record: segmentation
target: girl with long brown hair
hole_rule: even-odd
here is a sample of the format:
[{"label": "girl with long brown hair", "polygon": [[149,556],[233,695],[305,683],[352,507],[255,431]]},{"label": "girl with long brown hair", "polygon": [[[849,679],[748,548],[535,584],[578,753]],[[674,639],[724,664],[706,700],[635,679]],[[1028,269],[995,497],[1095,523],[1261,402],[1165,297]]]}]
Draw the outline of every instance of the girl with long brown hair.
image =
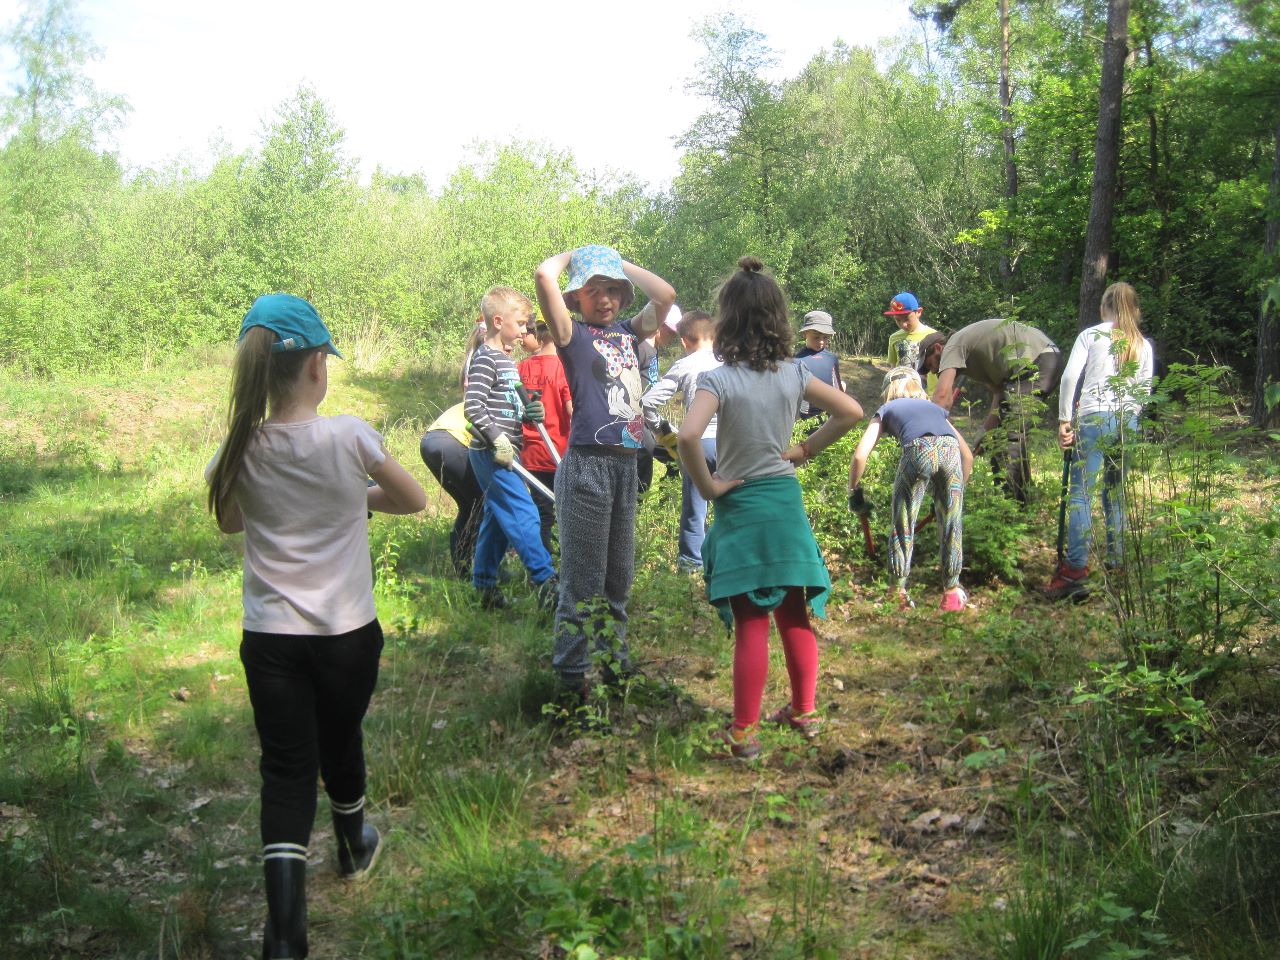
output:
[{"label": "girl with long brown hair", "polygon": [[[771,612],[781,635],[791,688],[791,700],[768,718],[812,738],[822,722],[815,708],[818,651],[807,608],[821,616],[832,584],[805,513],[795,469],[848,431],[863,416],[859,402],[817,379],[790,352],[794,336],[783,292],[756,257],[742,257],[739,269],[719,289],[714,350],[724,365],[700,374],[696,393],[680,429],[677,442],[684,468],[704,498],[716,501],[715,519],[702,547],[707,596],[734,630],[734,721],[720,735],[735,758],[752,759],[761,752],[756,732],[767,675],[769,622]],[[790,438],[803,400],[827,410],[830,418],[804,441],[793,445]],[[717,474],[709,472],[700,437],[713,416],[717,417]]]}]

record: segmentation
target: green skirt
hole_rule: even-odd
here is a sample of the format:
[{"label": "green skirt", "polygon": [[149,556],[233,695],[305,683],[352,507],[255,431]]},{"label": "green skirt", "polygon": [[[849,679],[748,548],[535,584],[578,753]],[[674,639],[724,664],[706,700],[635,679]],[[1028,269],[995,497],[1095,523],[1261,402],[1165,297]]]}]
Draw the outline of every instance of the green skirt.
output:
[{"label": "green skirt", "polygon": [[825,617],[825,603],[831,587],[829,574],[816,542],[802,500],[800,484],[794,475],[753,479],[714,500],[714,519],[703,545],[704,574],[708,601],[715,605],[726,625],[732,625],[731,597],[745,593],[753,604],[769,612],[781,604],[789,588],[802,587],[816,616]]}]

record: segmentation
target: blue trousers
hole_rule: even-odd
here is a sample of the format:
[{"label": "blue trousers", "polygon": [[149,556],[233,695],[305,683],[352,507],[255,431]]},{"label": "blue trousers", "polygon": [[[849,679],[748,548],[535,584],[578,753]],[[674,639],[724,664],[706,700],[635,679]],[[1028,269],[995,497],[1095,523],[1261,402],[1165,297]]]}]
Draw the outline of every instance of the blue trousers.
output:
[{"label": "blue trousers", "polygon": [[555,574],[550,555],[542,543],[540,518],[524,480],[512,469],[496,466],[491,450],[469,449],[471,467],[485,498],[483,518],[477,535],[472,574],[473,585],[480,589],[496,586],[499,566],[509,546],[516,550],[535,584],[543,583]]},{"label": "blue trousers", "polygon": [[1123,486],[1125,470],[1123,451],[1124,443],[1137,436],[1138,424],[1136,417],[1107,413],[1085,415],[1079,423],[1071,466],[1066,561],[1072,568],[1086,567],[1092,536],[1091,504],[1093,488],[1101,474],[1102,482],[1102,503],[1106,532],[1106,558],[1109,565],[1119,565],[1123,558],[1123,531],[1125,524]]},{"label": "blue trousers", "polygon": [[[684,565],[701,567],[702,563],[702,544],[706,534],[706,519],[708,503],[691,480],[689,472],[685,469],[682,473],[682,491],[678,559]],[[714,473],[716,469],[717,451],[715,438],[705,438],[701,440],[703,454],[709,470]]]}]

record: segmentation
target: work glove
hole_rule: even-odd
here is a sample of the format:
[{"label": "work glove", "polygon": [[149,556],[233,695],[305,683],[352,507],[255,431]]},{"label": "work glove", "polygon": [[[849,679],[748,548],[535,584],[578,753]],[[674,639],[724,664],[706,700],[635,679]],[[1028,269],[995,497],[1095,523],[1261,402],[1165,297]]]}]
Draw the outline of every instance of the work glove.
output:
[{"label": "work glove", "polygon": [[499,436],[494,442],[493,447],[494,461],[497,466],[506,468],[511,466],[515,457],[515,450],[514,446],[508,437],[504,434]]},{"label": "work glove", "polygon": [[852,512],[861,516],[869,516],[872,510],[872,506],[866,499],[861,485],[857,485],[849,494],[848,499],[848,507]]},{"label": "work glove", "polygon": [[543,404],[540,399],[533,399],[525,407],[522,417],[523,421],[529,423],[539,423],[544,421],[545,417],[545,409]]},{"label": "work glove", "polygon": [[664,419],[660,421],[658,429],[655,435],[657,442],[670,454],[672,458],[678,461],[679,458],[677,446],[678,436],[677,432],[673,430],[669,422]]}]

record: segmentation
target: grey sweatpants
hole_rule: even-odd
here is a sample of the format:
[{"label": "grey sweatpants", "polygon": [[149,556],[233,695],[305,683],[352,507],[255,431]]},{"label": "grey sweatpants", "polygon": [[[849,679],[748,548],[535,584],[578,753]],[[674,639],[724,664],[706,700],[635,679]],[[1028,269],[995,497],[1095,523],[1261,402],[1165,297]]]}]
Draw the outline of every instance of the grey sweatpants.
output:
[{"label": "grey sweatpants", "polygon": [[620,671],[630,667],[626,638],[626,608],[634,572],[637,483],[636,457],[597,448],[570,446],[554,479],[561,556],[559,600],[555,616],[555,641],[552,665],[566,684],[577,684],[588,672],[591,648],[609,654]]}]

